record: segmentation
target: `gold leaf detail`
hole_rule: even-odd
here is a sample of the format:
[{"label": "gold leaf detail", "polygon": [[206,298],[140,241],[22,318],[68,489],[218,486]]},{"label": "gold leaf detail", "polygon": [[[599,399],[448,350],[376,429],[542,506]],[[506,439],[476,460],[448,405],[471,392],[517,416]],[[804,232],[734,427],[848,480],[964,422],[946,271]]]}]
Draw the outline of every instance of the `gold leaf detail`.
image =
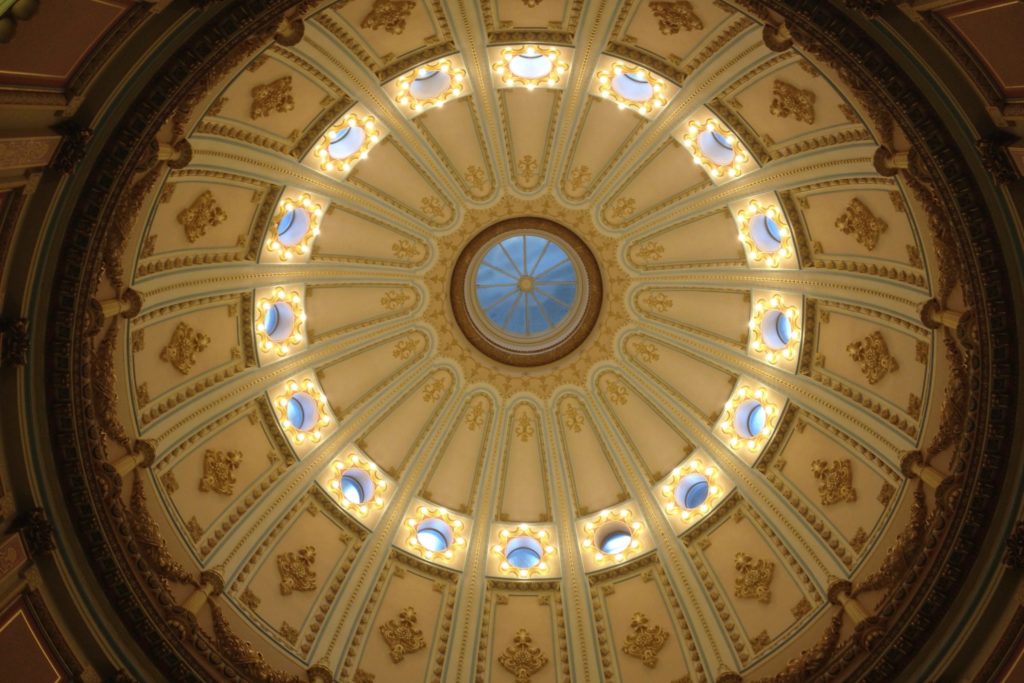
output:
[{"label": "gold leaf detail", "polygon": [[773,97],[770,107],[770,114],[782,118],[793,117],[795,120],[813,125],[815,118],[814,106],[816,97],[812,91],[800,89],[789,83],[776,79],[773,84]]},{"label": "gold leaf detail", "polygon": [[915,360],[920,363],[927,363],[929,352],[929,346],[927,342],[918,340],[916,343],[915,352]]},{"label": "gold leaf detail", "polygon": [[853,198],[843,214],[835,221],[835,226],[845,234],[854,236],[857,242],[863,245],[869,251],[874,250],[878,243],[880,235],[888,229],[887,223],[876,217],[860,199]]},{"label": "gold leaf detail", "polygon": [[235,472],[240,466],[243,454],[239,451],[221,451],[212,449],[205,452],[203,463],[203,475],[199,483],[199,490],[204,492],[211,491],[226,495],[234,495],[233,487],[236,482]]},{"label": "gold leaf detail", "polygon": [[762,630],[762,632],[750,640],[751,647],[755,654],[763,650],[772,641],[766,630]]},{"label": "gold leaf detail", "polygon": [[646,363],[651,363],[660,359],[660,355],[655,344],[649,342],[637,341],[634,345],[634,353],[639,359]]},{"label": "gold leaf detail", "polygon": [[285,621],[283,621],[279,629],[279,632],[284,639],[291,644],[295,645],[299,636],[299,631]]},{"label": "gold leaf detail", "polygon": [[812,610],[810,602],[805,598],[803,598],[790,610],[796,620],[800,619]]},{"label": "gold leaf detail", "polygon": [[440,399],[446,387],[446,383],[443,377],[438,377],[425,385],[422,394],[423,402],[435,402]]},{"label": "gold leaf detail", "polygon": [[768,560],[760,559],[755,560],[748,554],[741,552],[735,555],[735,568],[739,574],[735,580],[735,597],[740,598],[756,599],[763,603],[769,603],[771,599],[770,585],[774,571],[774,563]]},{"label": "gold leaf detail", "polygon": [[662,292],[648,294],[643,301],[643,305],[649,309],[660,313],[664,313],[674,305],[672,299]]},{"label": "gold leaf detail", "polygon": [[290,595],[293,591],[308,592],[316,590],[316,573],[313,567],[316,557],[316,549],[312,546],[307,546],[295,552],[288,552],[280,554],[276,557],[280,578],[279,588],[282,595]]},{"label": "gold leaf detail", "polygon": [[207,229],[214,227],[222,223],[227,219],[227,215],[217,204],[211,191],[206,190],[189,207],[181,211],[178,215],[177,220],[185,229],[186,237],[191,244],[206,234]]},{"label": "gold leaf detail", "polygon": [[658,19],[660,32],[665,35],[671,35],[678,34],[682,28],[688,31],[703,29],[704,25],[701,19],[695,14],[691,3],[686,0],[678,0],[674,2],[664,1],[651,1],[649,6],[654,15]]},{"label": "gold leaf detail", "polygon": [[575,405],[567,402],[564,413],[566,427],[571,431],[575,433],[580,433],[585,423],[585,417],[582,411],[578,409]]},{"label": "gold leaf detail", "polygon": [[657,663],[657,654],[664,646],[670,634],[659,626],[650,626],[648,618],[643,613],[637,612],[632,617],[630,627],[632,632],[627,637],[622,649],[625,654],[640,659],[647,668],[653,668]]},{"label": "gold leaf detail", "polygon": [[239,598],[241,603],[250,609],[255,611],[259,607],[261,600],[250,588],[246,588],[241,594]]},{"label": "gold leaf detail", "polygon": [[425,213],[436,218],[442,218],[445,213],[443,205],[437,197],[433,196],[423,197],[421,201],[421,207],[424,213]]},{"label": "gold leaf detail", "polygon": [[517,416],[514,430],[516,435],[520,441],[525,443],[534,435],[535,431],[531,417],[528,411],[522,411]]},{"label": "gold leaf detail", "polygon": [[658,261],[663,257],[665,250],[664,246],[655,241],[650,241],[641,245],[637,250],[638,257],[646,261]]},{"label": "gold leaf detail", "polygon": [[890,354],[886,344],[880,332],[876,331],[862,340],[850,343],[847,347],[847,351],[852,359],[859,363],[861,371],[865,376],[870,384],[875,384],[891,372],[895,372],[899,367],[897,360]]},{"label": "gold leaf detail", "polygon": [[519,159],[517,166],[518,173],[523,183],[527,185],[531,184],[534,177],[537,172],[539,166],[538,162],[533,156],[528,154]]},{"label": "gold leaf detail", "polygon": [[574,168],[570,174],[569,186],[571,190],[578,191],[588,184],[592,177],[591,172],[588,165],[582,165]]},{"label": "gold leaf detail", "polygon": [[526,629],[518,629],[513,641],[498,658],[499,663],[515,677],[515,683],[529,683],[530,678],[547,664],[548,658],[541,652],[540,648],[531,647],[532,638]]},{"label": "gold leaf detail", "polygon": [[465,179],[472,189],[479,193],[486,193],[487,185],[485,171],[481,167],[474,165],[470,165],[467,169],[464,174]]},{"label": "gold leaf detail", "polygon": [[620,197],[614,202],[610,208],[610,216],[614,219],[626,217],[634,213],[636,208],[636,203],[635,199],[631,198]]},{"label": "gold leaf detail", "polygon": [[404,290],[388,290],[380,300],[381,305],[387,310],[394,311],[404,306],[410,297]]},{"label": "gold leaf detail", "polygon": [[401,239],[391,245],[392,251],[397,259],[411,261],[418,257],[419,253],[419,247],[411,241],[406,239]]},{"label": "gold leaf detail", "polygon": [[387,32],[397,36],[405,30],[407,20],[417,3],[413,0],[375,0],[370,12],[362,19],[361,27],[373,30],[383,29]]},{"label": "gold leaf detail", "polygon": [[251,105],[250,116],[254,120],[268,116],[274,112],[285,113],[294,109],[295,104],[292,92],[292,76],[284,76],[266,84],[255,86],[251,92],[253,100]]},{"label": "gold leaf detail", "polygon": [[416,352],[418,345],[418,341],[414,339],[403,339],[396,342],[392,352],[393,357],[402,360],[406,360],[412,356]]},{"label": "gold leaf detail", "polygon": [[607,383],[605,388],[606,394],[611,402],[620,405],[626,405],[628,402],[628,396],[627,389],[619,382],[612,380]]},{"label": "gold leaf detail", "polygon": [[417,619],[414,607],[408,607],[401,611],[396,619],[389,620],[380,626],[380,632],[390,650],[390,656],[393,662],[398,663],[402,661],[406,655],[427,647],[421,630],[414,627]]},{"label": "gold leaf detail", "polygon": [[186,323],[182,322],[177,325],[167,346],[161,351],[160,358],[169,363],[181,373],[185,375],[189,374],[196,361],[196,355],[207,347],[211,341],[208,336],[194,329]]},{"label": "gold leaf detail", "polygon": [[468,410],[465,417],[465,424],[470,431],[474,431],[478,428],[483,426],[485,415],[485,402],[481,400],[472,404]]},{"label": "gold leaf detail", "polygon": [[822,505],[831,505],[841,502],[853,502],[857,500],[856,492],[852,485],[852,464],[850,459],[844,459],[828,463],[823,460],[814,460],[811,465],[812,474],[818,481],[818,491]]},{"label": "gold leaf detail", "polygon": [[850,542],[851,548],[856,552],[860,553],[866,544],[868,537],[867,532],[861,527],[858,528]]}]

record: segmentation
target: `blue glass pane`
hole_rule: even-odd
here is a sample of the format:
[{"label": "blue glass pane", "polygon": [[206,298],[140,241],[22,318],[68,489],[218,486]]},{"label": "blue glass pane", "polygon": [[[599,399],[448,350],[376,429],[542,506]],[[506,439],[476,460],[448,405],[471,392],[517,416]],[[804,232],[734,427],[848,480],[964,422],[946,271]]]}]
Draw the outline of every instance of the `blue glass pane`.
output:
[{"label": "blue glass pane", "polygon": [[423,528],[417,531],[417,539],[422,546],[427,549],[436,552],[442,552],[447,548],[448,542],[446,537],[440,531],[430,528]]},{"label": "blue glass pane", "polygon": [[277,331],[279,323],[278,305],[276,304],[266,310],[265,324],[265,328],[267,335],[273,337]]},{"label": "blue glass pane", "polygon": [[603,553],[610,554],[615,554],[623,551],[627,549],[632,541],[631,535],[625,531],[613,531],[601,539],[600,546]]},{"label": "blue glass pane", "polygon": [[707,500],[709,492],[709,484],[706,478],[697,472],[683,477],[676,490],[676,500],[686,508],[691,509],[697,508]]},{"label": "blue glass pane", "polygon": [[716,131],[712,131],[712,135],[714,139],[718,144],[727,149],[732,150],[733,148],[732,144],[730,144],[725,136],[720,133]]},{"label": "blue glass pane", "polygon": [[512,310],[512,313],[505,327],[510,332],[517,334],[525,334],[526,330],[526,312],[525,297],[521,294],[517,294],[515,304]]},{"label": "blue glass pane", "polygon": [[792,330],[792,326],[788,316],[781,314],[776,317],[775,328],[780,341],[784,344],[788,344],[791,338]]},{"label": "blue glass pane", "polygon": [[769,217],[765,216],[765,226],[770,236],[777,242],[781,243],[782,237],[779,227],[776,221]]},{"label": "blue glass pane", "polygon": [[360,504],[365,501],[365,494],[362,486],[356,478],[350,475],[343,475],[341,483],[342,493],[346,499],[353,503]]},{"label": "blue glass pane", "polygon": [[520,569],[529,569],[539,564],[541,558],[533,549],[526,547],[520,547],[509,552],[506,556],[506,558],[510,565]]},{"label": "blue glass pane", "polygon": [[489,308],[485,309],[488,317],[499,327],[503,328],[506,326],[506,322],[510,317],[513,307],[520,295],[517,290],[511,295],[506,297],[498,303]]},{"label": "blue glass pane", "polygon": [[477,275],[477,285],[484,285],[502,284],[510,286],[514,286],[517,282],[516,278],[511,275],[506,267],[499,270],[485,262],[479,267]]},{"label": "blue glass pane", "polygon": [[[554,325],[562,320],[568,312],[569,308],[560,301],[545,295],[547,292],[543,289],[539,289],[538,299],[540,300],[543,311],[547,318]],[[571,297],[566,300],[572,301]]]},{"label": "blue glass pane", "polygon": [[765,426],[766,422],[766,415],[763,407],[759,404],[751,409],[747,419],[747,427],[749,436],[753,437],[761,433]]},{"label": "blue glass pane", "polygon": [[571,261],[566,260],[543,273],[538,273],[536,276],[538,283],[563,282],[571,282],[575,281],[575,269]]},{"label": "blue glass pane", "polygon": [[531,274],[538,277],[547,277],[543,274],[567,258],[563,250],[554,244],[550,244],[550,246],[537,261],[531,264]]},{"label": "blue glass pane", "polygon": [[305,411],[301,401],[294,397],[287,402],[286,411],[287,418],[290,424],[297,429],[303,429],[305,421]]},{"label": "blue glass pane", "polygon": [[547,240],[541,237],[531,235],[524,238],[526,248],[524,272],[531,274],[535,272],[534,267],[538,262],[542,254],[550,251],[552,247],[558,249]]}]

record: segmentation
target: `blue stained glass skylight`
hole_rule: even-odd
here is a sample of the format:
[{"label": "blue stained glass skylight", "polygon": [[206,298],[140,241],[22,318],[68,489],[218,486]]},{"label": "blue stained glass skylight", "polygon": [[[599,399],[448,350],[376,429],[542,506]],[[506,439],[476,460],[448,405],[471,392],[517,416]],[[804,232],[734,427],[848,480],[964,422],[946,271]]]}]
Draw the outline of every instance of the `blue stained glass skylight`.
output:
[{"label": "blue stained glass skylight", "polygon": [[546,333],[564,321],[572,309],[578,294],[578,276],[575,265],[563,248],[546,237],[535,235],[517,235],[498,242],[486,252],[476,272],[475,291],[480,309],[495,327],[509,334],[525,337],[530,337]]}]

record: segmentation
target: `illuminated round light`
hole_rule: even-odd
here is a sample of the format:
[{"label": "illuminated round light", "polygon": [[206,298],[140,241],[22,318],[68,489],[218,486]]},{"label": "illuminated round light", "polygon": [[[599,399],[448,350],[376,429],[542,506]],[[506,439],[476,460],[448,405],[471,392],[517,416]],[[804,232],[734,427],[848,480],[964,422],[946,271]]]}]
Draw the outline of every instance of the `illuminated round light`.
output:
[{"label": "illuminated round light", "polygon": [[792,337],[792,324],[788,316],[781,311],[777,310],[773,310],[766,313],[763,318],[761,324],[761,335],[767,345],[774,350],[780,350],[785,348],[789,343]]},{"label": "illuminated round light", "polygon": [[519,569],[530,569],[537,566],[541,561],[543,554],[543,550],[539,542],[530,536],[518,536],[508,541],[505,551],[505,558],[510,565]]},{"label": "illuminated round light", "polygon": [[618,95],[633,102],[641,103],[650,100],[654,94],[654,88],[645,77],[637,73],[633,73],[623,72],[612,78],[612,87]]},{"label": "illuminated round light", "polygon": [[677,486],[674,494],[677,502],[686,509],[694,509],[698,508],[706,502],[710,492],[710,486],[707,477],[699,473],[692,473],[683,477]]},{"label": "illuminated round light", "polygon": [[299,392],[292,395],[288,400],[286,406],[286,417],[291,426],[300,431],[310,431],[315,427],[318,419],[316,402],[312,396],[304,392]]},{"label": "illuminated round light", "polygon": [[701,151],[709,160],[718,165],[725,166],[732,163],[736,155],[734,145],[722,134],[714,130],[708,130],[706,129],[697,136],[697,142]]},{"label": "illuminated round light", "polygon": [[264,320],[265,332],[268,338],[273,341],[279,343],[286,341],[293,332],[295,320],[295,313],[292,307],[288,303],[282,302],[277,302],[270,306],[266,311]]},{"label": "illuminated round light", "polygon": [[783,236],[779,224],[771,217],[763,213],[757,213],[749,220],[749,227],[751,235],[757,247],[762,251],[771,253],[776,251],[780,248]]},{"label": "illuminated round light", "polygon": [[623,552],[629,548],[632,542],[632,534],[628,526],[618,522],[606,524],[599,535],[598,546],[602,552],[608,555],[615,555]]},{"label": "illuminated round light", "polygon": [[309,211],[301,207],[295,207],[285,212],[277,226],[277,239],[284,246],[291,247],[299,244],[308,233],[311,225],[311,216]]},{"label": "illuminated round light", "polygon": [[451,529],[446,523],[439,519],[435,518],[430,518],[419,523],[416,528],[416,539],[420,546],[429,551],[438,553],[446,551],[452,543],[453,537]]},{"label": "illuminated round light", "polygon": [[341,492],[345,499],[352,503],[357,505],[365,503],[373,497],[374,489],[374,485],[368,474],[364,471],[360,469],[348,469],[343,472],[341,478]]},{"label": "illuminated round light", "polygon": [[437,69],[420,72],[409,87],[409,93],[417,99],[424,100],[435,98],[443,93],[450,87],[452,80],[450,75],[447,72]]},{"label": "illuminated round light", "polygon": [[366,134],[364,130],[357,126],[347,126],[335,132],[331,137],[327,147],[329,156],[336,160],[342,160],[350,157],[360,150],[366,138]]},{"label": "illuminated round light", "polygon": [[528,52],[513,57],[509,62],[508,67],[513,74],[521,78],[528,79],[540,79],[549,75],[554,68],[551,58],[546,55],[538,54],[531,54]]},{"label": "illuminated round light", "polygon": [[750,440],[762,433],[767,423],[767,413],[763,405],[758,400],[750,399],[740,404],[735,413],[733,425],[737,433]]}]

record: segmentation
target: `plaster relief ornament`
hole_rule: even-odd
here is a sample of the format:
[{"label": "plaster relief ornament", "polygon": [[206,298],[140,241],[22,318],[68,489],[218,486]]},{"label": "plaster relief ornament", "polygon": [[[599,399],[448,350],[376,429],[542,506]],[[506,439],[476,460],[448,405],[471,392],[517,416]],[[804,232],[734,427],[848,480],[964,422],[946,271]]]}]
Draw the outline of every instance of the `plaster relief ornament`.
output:
[{"label": "plaster relief ornament", "polygon": [[312,546],[306,546],[298,551],[283,553],[277,556],[277,563],[280,575],[280,591],[282,595],[290,595],[293,591],[304,592],[314,591],[316,587],[316,573],[313,568],[316,557],[316,549]]},{"label": "plaster relief ornament", "polygon": [[498,658],[499,663],[515,677],[515,683],[529,683],[531,677],[543,668],[548,663],[548,658],[541,652],[539,648],[531,647],[532,638],[526,629],[519,629],[516,634],[512,645],[508,646]]},{"label": "plaster relief ornament", "polygon": [[184,227],[186,236],[189,242],[193,243],[206,234],[207,229],[217,226],[227,220],[227,215],[217,204],[211,191],[207,190],[202,193],[192,204],[189,208],[183,210],[178,214],[177,221]]},{"label": "plaster relief ornament", "polygon": [[756,599],[763,603],[769,603],[771,599],[770,585],[774,571],[774,562],[762,559],[755,560],[750,555],[740,552],[735,555],[735,567],[738,573],[735,583],[735,597],[740,598],[749,598]]},{"label": "plaster relief ornament", "polygon": [[647,668],[654,668],[657,663],[657,654],[664,646],[669,636],[668,632],[659,626],[650,626],[648,617],[640,612],[635,612],[632,618],[630,627],[633,632],[627,636],[622,649],[625,654],[640,659]]},{"label": "plaster relief ornament", "polygon": [[393,662],[398,663],[404,659],[405,655],[410,654],[426,647],[426,643],[423,637],[423,631],[414,627],[418,617],[413,607],[408,607],[401,611],[396,619],[389,620],[380,626],[380,632],[390,650],[390,656]]},{"label": "plaster relief ornament", "polygon": [[852,359],[859,363],[861,371],[867,379],[870,384],[875,384],[891,372],[895,372],[899,367],[897,360],[890,354],[885,341],[880,332],[876,331],[862,340],[850,343],[847,347],[847,351]]},{"label": "plaster relief ornament", "polygon": [[682,28],[687,31],[700,30],[704,28],[702,20],[695,14],[691,3],[686,0],[678,0],[673,2],[667,1],[653,1],[649,3],[650,9],[659,22],[659,29],[663,35],[671,35],[679,33]]},{"label": "plaster relief ornament", "polygon": [[370,12],[365,16],[361,23],[361,27],[376,30],[382,29],[389,33],[396,35],[403,33],[407,20],[417,3],[413,0],[375,0]]},{"label": "plaster relief ornament", "polygon": [[869,251],[874,250],[879,240],[880,235],[887,230],[888,226],[886,222],[874,216],[867,206],[859,199],[853,198],[843,214],[835,221],[835,226],[845,234],[851,235]]},{"label": "plaster relief ornament", "polygon": [[285,76],[268,83],[254,87],[251,92],[253,100],[251,106],[250,115],[253,120],[269,116],[273,113],[285,113],[294,109],[295,104],[292,92],[292,76]]},{"label": "plaster relief ornament", "polygon": [[841,502],[855,502],[857,498],[856,492],[852,486],[852,467],[849,458],[828,463],[823,460],[816,460],[811,463],[812,473],[819,483],[819,493],[822,505],[831,505]]},{"label": "plaster relief ornament", "polygon": [[800,89],[789,83],[776,79],[773,84],[773,97],[770,107],[770,114],[782,118],[787,118],[791,117],[798,121],[808,124],[813,124],[815,120],[814,106],[816,97],[813,91]]},{"label": "plaster relief ornament", "polygon": [[160,353],[160,359],[169,363],[183,375],[189,374],[196,361],[196,355],[207,348],[211,340],[208,336],[194,329],[186,323],[181,322],[176,327],[168,344]]},{"label": "plaster relief ornament", "polygon": [[199,490],[203,492],[211,491],[225,495],[234,495],[233,487],[236,481],[234,472],[240,467],[243,454],[239,451],[230,451],[208,450],[204,453],[203,470],[203,475],[199,483]]}]

